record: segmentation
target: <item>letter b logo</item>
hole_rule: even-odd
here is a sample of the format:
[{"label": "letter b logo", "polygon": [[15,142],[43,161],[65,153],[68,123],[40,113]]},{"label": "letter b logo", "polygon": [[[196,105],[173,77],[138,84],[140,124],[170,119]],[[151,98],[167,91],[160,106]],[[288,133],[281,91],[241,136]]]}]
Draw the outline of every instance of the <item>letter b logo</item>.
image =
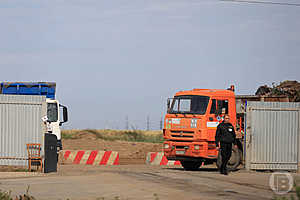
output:
[{"label": "letter b logo", "polygon": [[279,195],[285,194],[291,191],[293,186],[293,177],[288,173],[274,173],[270,176],[269,183],[269,184],[271,188],[276,194],[281,194]]}]

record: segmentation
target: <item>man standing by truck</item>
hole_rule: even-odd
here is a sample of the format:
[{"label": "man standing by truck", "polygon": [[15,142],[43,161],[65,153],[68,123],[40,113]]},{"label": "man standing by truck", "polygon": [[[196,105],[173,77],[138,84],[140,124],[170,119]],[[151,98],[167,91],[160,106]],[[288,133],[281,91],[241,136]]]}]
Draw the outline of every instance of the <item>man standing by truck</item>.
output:
[{"label": "man standing by truck", "polygon": [[235,148],[237,148],[236,141],[236,136],[235,131],[233,125],[229,122],[230,120],[230,118],[228,114],[227,113],[224,117],[224,121],[217,126],[216,134],[215,136],[215,140],[216,146],[219,151],[221,151],[222,161],[221,167],[220,168],[220,172],[221,174],[228,175],[227,166],[227,164],[231,156],[232,148],[232,144],[236,145],[235,146]]}]

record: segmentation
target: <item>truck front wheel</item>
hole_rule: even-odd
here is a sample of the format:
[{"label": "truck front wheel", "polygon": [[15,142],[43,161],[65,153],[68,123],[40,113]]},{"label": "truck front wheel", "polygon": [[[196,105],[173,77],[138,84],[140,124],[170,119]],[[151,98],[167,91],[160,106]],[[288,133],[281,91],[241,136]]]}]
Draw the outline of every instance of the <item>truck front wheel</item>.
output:
[{"label": "truck front wheel", "polygon": [[[230,159],[227,165],[227,169],[231,171],[232,171],[236,170],[239,165],[240,165],[241,161],[241,150],[240,150],[237,148],[232,148],[232,154]],[[217,164],[218,169],[220,169],[222,162],[222,158],[221,151],[219,151],[217,161],[216,165]]]},{"label": "truck front wheel", "polygon": [[182,166],[183,166],[184,169],[188,171],[192,171],[196,170],[202,165],[203,161],[180,161]]}]

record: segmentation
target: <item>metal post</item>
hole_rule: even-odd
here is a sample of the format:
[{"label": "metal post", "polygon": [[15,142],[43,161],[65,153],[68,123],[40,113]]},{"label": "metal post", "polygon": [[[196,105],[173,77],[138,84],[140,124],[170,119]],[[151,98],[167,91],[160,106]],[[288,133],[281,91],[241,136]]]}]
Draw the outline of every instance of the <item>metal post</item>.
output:
[{"label": "metal post", "polygon": [[251,170],[251,139],[252,135],[251,126],[252,126],[251,121],[252,110],[251,107],[247,107],[246,120],[247,121],[246,128],[246,136],[245,145],[246,147],[245,152],[246,150],[245,167],[248,172],[249,171]]},{"label": "metal post", "polygon": [[298,110],[298,145],[297,143],[298,147],[298,153],[297,151],[298,156],[298,160],[297,173],[300,173],[300,107]]}]

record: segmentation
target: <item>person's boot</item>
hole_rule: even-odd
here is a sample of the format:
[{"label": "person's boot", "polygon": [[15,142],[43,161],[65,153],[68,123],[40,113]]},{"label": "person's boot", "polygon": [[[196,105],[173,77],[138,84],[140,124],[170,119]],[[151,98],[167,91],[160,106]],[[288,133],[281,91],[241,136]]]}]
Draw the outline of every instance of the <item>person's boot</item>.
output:
[{"label": "person's boot", "polygon": [[220,168],[220,174],[224,174],[225,168],[223,164],[222,164]]},{"label": "person's boot", "polygon": [[226,167],[223,171],[224,176],[225,175],[228,175],[228,171]]},{"label": "person's boot", "polygon": [[224,174],[224,172],[223,168],[220,168],[220,174]]}]

